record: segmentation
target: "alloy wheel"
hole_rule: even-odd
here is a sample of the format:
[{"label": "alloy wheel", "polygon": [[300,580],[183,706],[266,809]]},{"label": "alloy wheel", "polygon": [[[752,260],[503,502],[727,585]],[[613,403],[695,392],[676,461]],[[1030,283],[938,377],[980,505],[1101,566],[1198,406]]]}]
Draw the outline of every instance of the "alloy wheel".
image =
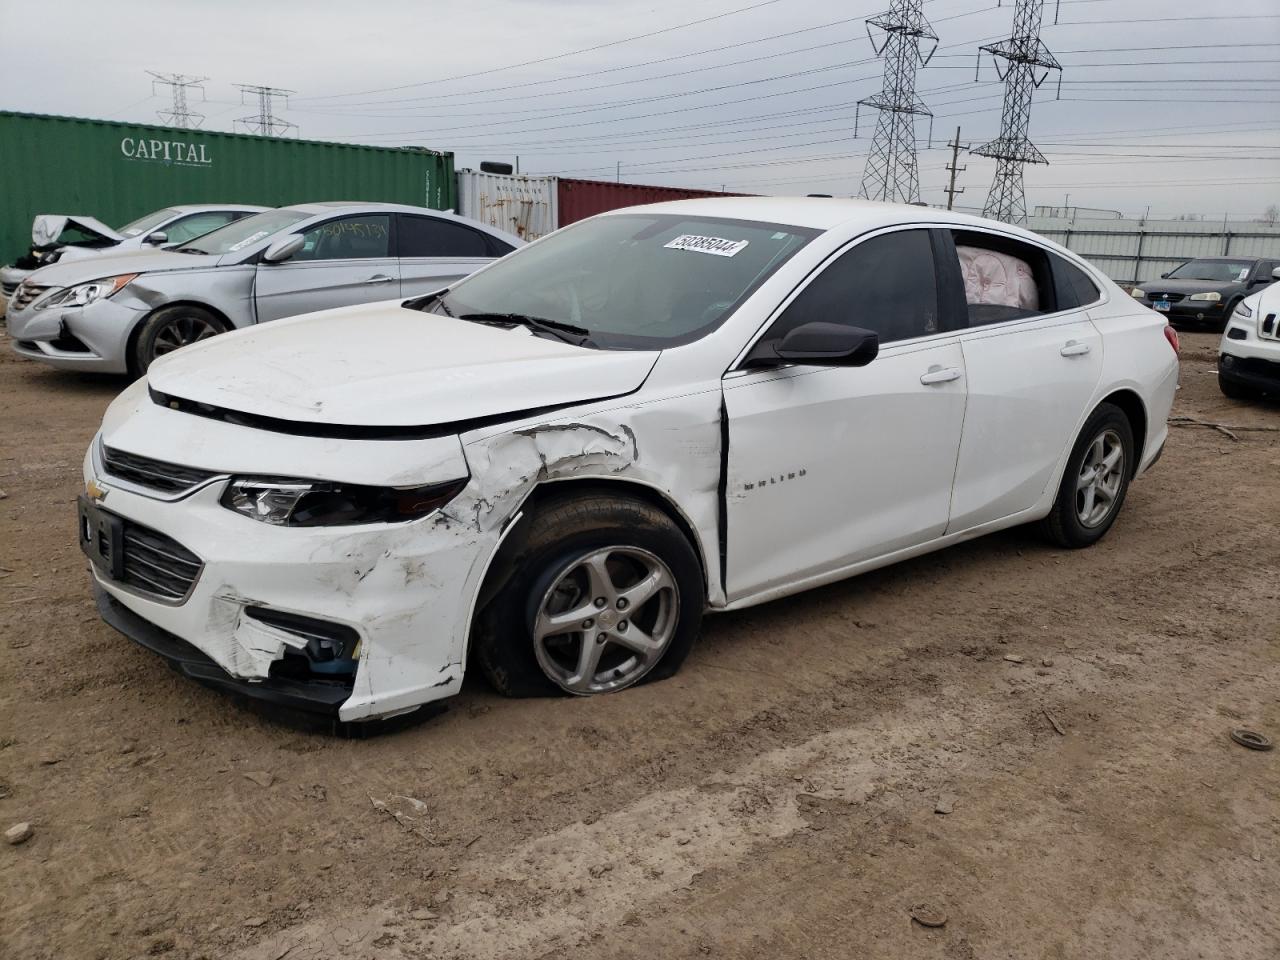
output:
[{"label": "alloy wheel", "polygon": [[1089,446],[1082,461],[1076,484],[1076,511],[1079,522],[1086,528],[1095,528],[1104,523],[1115,509],[1122,489],[1127,465],[1123,441],[1115,429],[1107,429],[1099,434]]},{"label": "alloy wheel", "polygon": [[217,335],[221,332],[215,324],[203,318],[194,316],[183,316],[175,318],[160,329],[153,340],[153,355],[157,357],[191,344]]},{"label": "alloy wheel", "polygon": [[562,566],[540,599],[531,629],[537,661],[545,675],[569,694],[588,695],[615,691],[636,683],[660,661],[676,633],[679,616],[679,598],[675,579],[669,567],[653,553],[634,547],[612,546],[582,554]]}]

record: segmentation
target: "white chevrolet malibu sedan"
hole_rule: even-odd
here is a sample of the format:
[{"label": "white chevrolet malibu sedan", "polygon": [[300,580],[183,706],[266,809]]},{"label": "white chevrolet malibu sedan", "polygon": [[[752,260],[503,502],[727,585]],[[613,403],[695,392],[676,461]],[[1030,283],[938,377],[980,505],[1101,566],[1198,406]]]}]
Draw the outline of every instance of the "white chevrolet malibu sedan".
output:
[{"label": "white chevrolet malibu sedan", "polygon": [[351,721],[392,716],[457,693],[471,664],[507,695],[608,693],[673,673],[690,652],[705,612],[748,607],[1014,525],[1038,522],[1058,545],[1085,548],[1107,533],[1123,504],[1129,483],[1160,457],[1178,374],[1177,339],[1164,321],[1069,252],[1019,228],[936,210],[834,199],[720,198],[620,210],[562,229],[434,295],[317,313],[224,335],[160,359],[111,405],[87,455],[78,523],[103,618],[198,681]]}]

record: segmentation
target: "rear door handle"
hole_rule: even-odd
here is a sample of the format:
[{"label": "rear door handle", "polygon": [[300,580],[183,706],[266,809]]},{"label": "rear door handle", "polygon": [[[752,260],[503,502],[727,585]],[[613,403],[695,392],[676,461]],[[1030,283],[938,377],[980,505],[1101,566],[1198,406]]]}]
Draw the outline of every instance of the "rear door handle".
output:
[{"label": "rear door handle", "polygon": [[394,278],[390,276],[382,274],[377,274],[366,279],[363,283],[370,284],[379,284],[393,282]]},{"label": "rear door handle", "polygon": [[1063,357],[1070,357],[1084,355],[1089,353],[1091,349],[1090,344],[1072,340],[1069,341],[1061,348],[1060,353]]},{"label": "rear door handle", "polygon": [[958,380],[962,374],[959,368],[942,368],[935,365],[920,377],[920,384],[925,385],[937,385]]}]

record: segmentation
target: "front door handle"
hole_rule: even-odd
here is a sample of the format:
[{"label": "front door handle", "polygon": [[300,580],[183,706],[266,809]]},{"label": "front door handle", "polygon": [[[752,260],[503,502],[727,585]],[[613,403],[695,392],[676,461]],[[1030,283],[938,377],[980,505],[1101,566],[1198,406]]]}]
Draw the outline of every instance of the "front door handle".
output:
[{"label": "front door handle", "polygon": [[1061,349],[1060,352],[1061,356],[1066,357],[1081,356],[1089,353],[1091,349],[1089,344],[1073,340],[1069,340]]},{"label": "front door handle", "polygon": [[395,279],[390,276],[382,274],[377,274],[366,279],[363,283],[370,284],[379,284],[391,282]]},{"label": "front door handle", "polygon": [[920,377],[920,384],[925,385],[937,385],[958,380],[962,374],[959,368],[945,368],[935,365]]}]

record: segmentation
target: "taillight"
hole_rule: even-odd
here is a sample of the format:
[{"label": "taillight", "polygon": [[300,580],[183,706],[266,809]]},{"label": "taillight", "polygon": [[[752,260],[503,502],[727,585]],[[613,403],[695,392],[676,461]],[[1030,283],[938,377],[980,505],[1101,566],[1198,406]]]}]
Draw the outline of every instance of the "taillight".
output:
[{"label": "taillight", "polygon": [[1180,355],[1180,346],[1178,334],[1172,326],[1166,325],[1164,328],[1164,336],[1174,351],[1176,355]]}]

